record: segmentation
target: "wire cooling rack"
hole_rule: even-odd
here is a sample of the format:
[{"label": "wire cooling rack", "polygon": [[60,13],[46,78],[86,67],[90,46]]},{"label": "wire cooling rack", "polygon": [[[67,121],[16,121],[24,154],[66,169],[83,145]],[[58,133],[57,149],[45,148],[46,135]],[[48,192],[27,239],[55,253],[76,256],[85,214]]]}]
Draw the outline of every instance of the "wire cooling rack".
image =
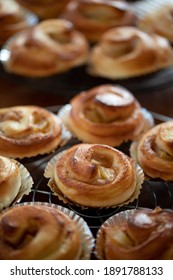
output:
[{"label": "wire cooling rack", "polygon": [[[164,208],[173,209],[173,182],[167,182],[155,180],[149,181],[148,180],[144,181],[141,192],[138,198],[134,202],[129,204],[122,207],[111,208],[107,209],[82,209],[79,207],[65,204],[61,201],[55,196],[47,185],[48,179],[44,178],[43,174],[47,163],[56,153],[68,148],[75,144],[80,142],[76,139],[71,139],[64,147],[58,148],[55,152],[48,155],[44,156],[35,157],[21,160],[22,164],[27,168],[34,180],[34,185],[30,194],[24,197],[21,202],[36,202],[38,201],[52,203],[61,205],[68,208],[72,210],[82,217],[83,217],[89,226],[94,236],[99,228],[103,222],[111,216],[121,211],[130,209],[143,208],[149,208],[153,209],[157,206]],[[159,122],[170,120],[170,118],[156,113],[152,113],[155,119],[156,123],[161,123]],[[61,106],[55,106],[47,108],[56,114]],[[128,150],[127,144],[126,146],[123,145],[119,148],[123,151]]]}]

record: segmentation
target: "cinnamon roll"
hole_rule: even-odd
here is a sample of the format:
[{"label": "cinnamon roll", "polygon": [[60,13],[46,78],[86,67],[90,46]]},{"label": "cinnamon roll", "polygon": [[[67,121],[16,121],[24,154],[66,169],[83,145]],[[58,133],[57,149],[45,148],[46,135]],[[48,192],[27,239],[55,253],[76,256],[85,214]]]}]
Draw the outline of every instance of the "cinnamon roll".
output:
[{"label": "cinnamon roll", "polygon": [[83,207],[110,207],[128,203],[133,197],[133,201],[139,193],[139,190],[143,181],[143,173],[125,154],[107,145],[91,144],[78,144],[64,151],[50,161],[47,166],[44,174],[46,178],[50,178],[48,185],[52,189],[54,193],[58,195],[60,199],[65,198],[66,203],[73,203]]},{"label": "cinnamon roll", "polygon": [[131,151],[131,156],[137,160],[139,164],[142,168],[144,170],[145,174],[152,178],[159,178],[168,181],[172,181],[173,179],[173,125],[173,121],[169,121],[160,124],[154,127],[144,134],[142,138],[140,139],[138,143],[133,143],[130,149]]},{"label": "cinnamon roll", "polygon": [[[116,215],[102,225],[97,234],[96,245],[96,254],[99,259],[115,260],[147,260],[151,259],[172,260],[173,258],[173,211],[157,208],[154,210],[147,209],[143,210],[137,210],[130,214],[128,212],[124,212],[124,219],[121,219],[120,213]],[[119,217],[120,222],[117,221]]]},{"label": "cinnamon roll", "polygon": [[88,70],[91,75],[104,77],[110,79],[120,79],[133,77],[142,75],[154,72],[158,70],[170,67],[173,63],[173,52],[172,48],[169,43],[169,41],[164,38],[157,35],[150,35],[134,27],[121,27],[117,28],[114,28],[104,33],[97,45],[93,47],[89,59],[89,66]]},{"label": "cinnamon roll", "polygon": [[126,89],[118,85],[105,84],[93,88],[87,91],[81,93],[72,98],[70,102],[70,107],[67,113],[62,115],[61,112],[65,111],[66,106],[60,111],[59,115],[69,130],[78,138],[84,142],[91,143],[97,143],[106,144],[112,146],[117,146],[126,141],[138,138],[145,131],[152,127],[154,123],[152,116],[147,119],[144,111],[139,103],[132,93],[131,93]]},{"label": "cinnamon roll", "polygon": [[40,260],[61,260],[80,259],[82,251],[82,245],[80,231],[75,221],[57,208],[51,206],[35,205],[20,205],[10,209],[0,214],[0,259],[13,260]]},{"label": "cinnamon roll", "polygon": [[169,41],[173,43],[173,5],[162,5],[162,6],[149,13],[146,13],[143,18],[139,21],[138,26],[143,30],[149,33],[155,33],[159,35],[168,39]]},{"label": "cinnamon roll", "polygon": [[11,107],[0,109],[0,154],[8,157],[19,158],[35,156],[39,154],[43,154],[48,153],[52,151],[60,144],[62,136],[62,126],[61,122],[57,116],[43,108],[36,106],[17,106],[15,107]]},{"label": "cinnamon roll", "polygon": [[[11,0],[0,0],[0,27],[1,25],[0,34],[0,45],[4,44],[8,38],[12,36],[14,34],[20,31],[28,29],[31,25],[33,25],[37,23],[37,18],[21,8],[15,1]],[[32,17],[32,21],[30,20]]]},{"label": "cinnamon roll", "polygon": [[32,187],[33,183],[33,181],[29,173],[23,165],[19,164],[16,160],[0,156],[0,211],[4,208],[8,207],[13,203],[15,203],[18,199],[20,200],[23,196],[24,194],[28,194],[30,191]]},{"label": "cinnamon roll", "polygon": [[49,19],[41,22],[27,32],[19,34],[14,39],[7,42],[7,49],[9,53],[8,59],[4,62],[4,66],[6,71],[15,73],[20,75],[32,77],[42,77],[60,73],[65,72],[73,68],[81,65],[85,63],[88,57],[88,44],[85,37],[79,32],[75,30],[73,26],[69,21],[58,19]]},{"label": "cinnamon roll", "polygon": [[100,39],[101,35],[109,29],[114,27],[135,25],[137,17],[134,12],[128,4],[124,1],[100,0],[80,0],[76,1],[71,1],[66,7],[62,16],[72,22],[78,30],[82,32],[87,38],[91,42],[96,42]]},{"label": "cinnamon roll", "polygon": [[43,20],[44,19],[55,18],[59,16],[63,10],[65,6],[69,1],[70,0],[16,0],[20,5],[24,7],[38,15],[39,18]]}]

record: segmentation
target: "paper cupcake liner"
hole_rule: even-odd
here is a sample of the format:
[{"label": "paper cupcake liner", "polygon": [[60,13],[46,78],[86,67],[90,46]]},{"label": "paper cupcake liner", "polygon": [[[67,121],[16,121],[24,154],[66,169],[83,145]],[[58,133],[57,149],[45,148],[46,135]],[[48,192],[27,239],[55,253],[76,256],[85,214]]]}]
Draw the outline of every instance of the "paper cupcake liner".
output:
[{"label": "paper cupcake liner", "polygon": [[25,202],[10,207],[4,210],[3,213],[11,209],[11,208],[24,206],[25,205],[36,205],[41,206],[52,207],[62,212],[63,213],[75,222],[79,230],[81,238],[82,246],[82,251],[80,256],[80,260],[89,260],[95,244],[95,240],[92,233],[84,219],[77,214],[71,210],[62,206],[54,204],[43,202]]},{"label": "paper cupcake liner", "polygon": [[12,202],[10,201],[8,206],[4,206],[2,202],[2,204],[0,204],[0,210],[3,210],[1,209],[11,206],[9,205],[14,205],[20,202],[24,195],[28,195],[31,191],[33,184],[34,183],[32,178],[29,172],[22,164],[17,161],[16,160],[19,169],[21,180],[21,185],[18,193],[14,200]]},{"label": "paper cupcake liner", "polygon": [[70,128],[68,120],[71,109],[71,105],[69,104],[67,104],[63,106],[62,107],[59,111],[57,115],[59,116],[57,117],[59,117],[66,128],[66,129],[71,137],[75,137],[75,136],[71,130],[71,128]]},{"label": "paper cupcake liner", "polygon": [[114,225],[119,226],[123,225],[128,219],[136,210],[137,209],[131,209],[133,210],[128,210],[120,212],[112,216],[103,223],[99,229],[96,236],[96,244],[95,248],[94,253],[97,259],[102,260],[104,260],[105,259],[104,254],[104,240],[103,229],[107,227],[114,226]]},{"label": "paper cupcake liner", "polygon": [[[81,205],[74,202],[65,196],[58,188],[53,178],[54,176],[54,168],[58,160],[65,151],[62,151],[62,152],[56,155],[48,162],[44,172],[44,175],[45,177],[50,179],[48,183],[48,185],[53,192],[54,195],[58,196],[59,200],[63,201],[64,202],[62,203],[75,205],[84,209],[91,208],[100,208],[98,209],[107,208],[105,209],[110,208],[121,207],[124,205],[126,205],[133,202],[136,198],[137,199],[140,193],[142,188],[142,184],[144,180],[144,174],[142,169],[137,163],[133,161],[132,163],[136,178],[136,183],[135,190],[131,197],[127,198],[129,199],[127,200],[122,203],[111,206],[99,207],[94,207]],[[56,189],[56,193],[55,191]]]}]

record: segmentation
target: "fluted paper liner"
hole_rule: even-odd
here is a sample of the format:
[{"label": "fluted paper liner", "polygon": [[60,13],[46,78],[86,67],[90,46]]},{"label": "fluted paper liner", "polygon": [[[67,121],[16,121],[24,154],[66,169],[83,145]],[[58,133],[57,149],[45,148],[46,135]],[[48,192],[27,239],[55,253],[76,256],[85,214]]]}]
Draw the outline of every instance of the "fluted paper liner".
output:
[{"label": "fluted paper liner", "polygon": [[77,226],[80,233],[81,240],[82,246],[82,251],[79,259],[82,260],[89,260],[94,247],[95,241],[95,240],[90,229],[87,224],[82,217],[81,217],[73,211],[60,205],[44,202],[25,202],[13,206],[4,210],[3,213],[9,210],[14,207],[20,207],[26,205],[36,205],[41,206],[52,207],[62,212],[63,213],[75,222]]},{"label": "fluted paper liner", "polygon": [[[58,198],[66,204],[71,204],[76,205],[83,208],[94,208],[89,206],[84,206],[76,203],[67,198],[60,190],[58,191],[57,192],[57,187],[58,187],[55,183],[54,178],[53,180],[54,174],[54,168],[58,160],[65,151],[65,150],[60,153],[54,156],[48,163],[45,169],[44,174],[45,177],[51,179],[48,181],[48,185],[53,192],[54,195],[58,196]],[[124,205],[126,205],[132,202],[136,199],[137,199],[140,193],[144,179],[144,175],[143,171],[139,165],[134,161],[132,161],[133,169],[135,173],[136,177],[136,185],[135,190],[131,197],[127,200],[120,204],[112,205],[114,206],[100,207],[94,207],[97,208],[111,208],[120,207]],[[56,192],[54,191],[55,189],[56,187]]]},{"label": "fluted paper liner", "polygon": [[2,204],[0,204],[0,210],[1,210],[5,207],[5,208],[10,206],[10,205],[14,205],[20,202],[24,195],[28,195],[31,191],[31,189],[33,185],[33,180],[29,172],[22,164],[17,161],[13,159],[13,160],[17,162],[19,169],[21,180],[21,185],[19,191],[17,195],[13,201],[14,202],[9,202],[9,206],[4,206],[2,202]]},{"label": "fluted paper liner", "polygon": [[103,260],[105,259],[104,254],[104,240],[103,229],[107,227],[116,225],[117,226],[121,226],[128,220],[129,216],[133,214],[135,211],[135,209],[131,209],[133,210],[128,210],[120,212],[107,219],[101,226],[98,231],[96,237],[96,243],[95,250],[94,252],[97,259]]}]

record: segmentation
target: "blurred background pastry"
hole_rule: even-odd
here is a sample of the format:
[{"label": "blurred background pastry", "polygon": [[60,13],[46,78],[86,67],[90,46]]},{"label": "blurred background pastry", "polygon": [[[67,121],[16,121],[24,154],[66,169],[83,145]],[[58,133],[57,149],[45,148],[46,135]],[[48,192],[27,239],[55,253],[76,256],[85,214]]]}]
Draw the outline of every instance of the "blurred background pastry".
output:
[{"label": "blurred background pastry", "polygon": [[30,26],[34,25],[38,22],[38,18],[35,15],[24,9],[14,1],[12,0],[0,0],[0,27],[1,25],[0,32],[0,45],[3,45],[9,37],[20,31],[28,29]]},{"label": "blurred background pastry", "polygon": [[56,18],[60,15],[63,10],[65,6],[69,1],[70,0],[16,0],[20,5],[35,13],[41,20],[46,19],[52,18]]},{"label": "blurred background pastry", "polygon": [[97,234],[96,245],[96,254],[99,259],[116,260],[159,260],[157,259],[166,260],[173,260],[173,211],[159,208],[159,207],[153,210],[149,209],[145,209],[141,210],[138,209],[132,212],[129,211],[121,212],[111,218],[103,224]]},{"label": "blurred background pastry", "polygon": [[167,68],[172,66],[173,62],[173,50],[168,40],[164,38],[157,35],[148,34],[140,30],[135,27],[120,27],[118,28],[114,28],[104,33],[99,42],[92,48],[89,60],[89,68],[88,70],[91,75],[104,77],[105,78],[116,80],[117,79],[123,79],[142,75],[158,71],[158,70]]},{"label": "blurred background pastry", "polygon": [[[7,42],[7,48],[6,52],[9,53],[8,57],[4,63],[5,71],[10,72],[24,76],[33,77],[43,77],[65,72],[75,67],[85,64],[88,57],[88,43],[84,35],[79,32],[75,30],[71,22],[65,20],[59,19],[49,19],[41,22],[26,32],[18,34],[14,39]],[[1,53],[1,58],[3,55]]]},{"label": "blurred background pastry", "polygon": [[153,118],[150,114],[143,110],[141,106],[133,94],[126,89],[118,85],[108,84],[104,84],[87,90],[76,95],[70,101],[70,105],[65,106],[59,113],[59,115],[65,125],[72,133],[72,134],[85,143],[97,143],[106,144],[112,146],[119,146],[121,143],[136,139],[147,130],[152,127],[154,123]]},{"label": "blurred background pastry", "polygon": [[136,17],[135,13],[132,9],[127,3],[126,1],[101,0],[74,0],[69,3],[66,7],[62,15],[65,18],[71,21],[75,25],[76,29],[82,32],[87,38],[90,42],[94,43],[98,41],[103,33],[109,29],[114,27],[121,26],[128,26],[135,25],[137,17]]},{"label": "blurred background pastry", "polygon": [[151,34],[153,33],[157,34],[166,38],[172,43],[173,43],[173,4],[165,5],[164,4],[159,7],[149,12],[149,11],[145,13],[145,15],[140,19],[138,24],[139,28]]}]

